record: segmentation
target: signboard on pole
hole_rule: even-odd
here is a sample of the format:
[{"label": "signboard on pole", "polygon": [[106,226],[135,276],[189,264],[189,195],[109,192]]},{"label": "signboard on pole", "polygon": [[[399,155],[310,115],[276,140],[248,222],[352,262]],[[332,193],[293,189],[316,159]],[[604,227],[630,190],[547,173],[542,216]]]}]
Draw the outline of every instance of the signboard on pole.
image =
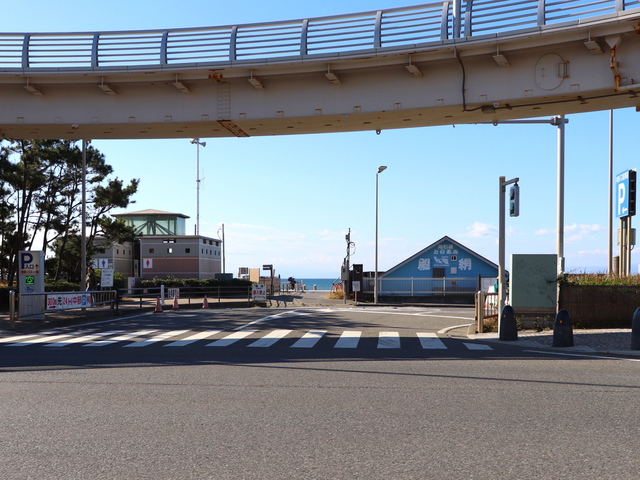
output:
[{"label": "signboard on pole", "polygon": [[266,301],[267,299],[267,293],[266,284],[253,284],[252,287],[252,300],[255,301]]},{"label": "signboard on pole", "polygon": [[90,307],[92,304],[92,299],[91,294],[85,293],[56,293],[47,295],[46,306],[47,310],[64,310],[68,309]]},{"label": "signboard on pole", "polygon": [[628,170],[621,173],[616,176],[616,217],[618,218],[636,215],[635,214],[636,194],[636,170]]},{"label": "signboard on pole", "polygon": [[42,251],[20,251],[18,258],[18,266],[19,288],[19,293],[35,293],[44,292],[44,255]]},{"label": "signboard on pole", "polygon": [[100,286],[103,287],[113,287],[114,273],[114,269],[112,268],[103,268],[101,271],[101,279]]}]

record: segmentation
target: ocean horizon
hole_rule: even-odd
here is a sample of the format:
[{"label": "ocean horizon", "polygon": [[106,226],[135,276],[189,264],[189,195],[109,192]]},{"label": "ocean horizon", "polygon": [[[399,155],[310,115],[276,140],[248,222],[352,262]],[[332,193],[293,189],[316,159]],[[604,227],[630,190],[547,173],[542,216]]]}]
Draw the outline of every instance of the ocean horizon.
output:
[{"label": "ocean horizon", "polygon": [[315,285],[315,290],[331,290],[332,284],[335,283],[339,283],[340,281],[339,279],[325,278],[300,278],[294,277],[298,283],[299,282],[305,285],[306,290],[313,290]]}]

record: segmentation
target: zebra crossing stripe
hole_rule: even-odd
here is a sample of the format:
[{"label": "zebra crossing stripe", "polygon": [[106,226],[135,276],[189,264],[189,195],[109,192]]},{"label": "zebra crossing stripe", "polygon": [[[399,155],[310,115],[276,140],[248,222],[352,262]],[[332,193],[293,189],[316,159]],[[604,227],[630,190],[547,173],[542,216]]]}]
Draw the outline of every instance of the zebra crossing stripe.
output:
[{"label": "zebra crossing stripe", "polygon": [[416,334],[418,337],[420,342],[423,349],[447,349],[447,346],[443,343],[441,339],[437,337],[437,334],[433,333],[427,333],[417,332]]},{"label": "zebra crossing stripe", "polygon": [[215,341],[204,346],[223,347],[227,346],[252,334],[256,332],[256,330],[245,330],[230,334],[223,338]]},{"label": "zebra crossing stripe", "polygon": [[494,350],[491,346],[484,344],[469,343],[463,342],[464,345],[467,349],[472,350]]},{"label": "zebra crossing stripe", "polygon": [[83,347],[100,347],[123,341],[126,341],[156,332],[158,330],[141,330],[139,331],[133,332],[119,336],[113,338],[85,344]]},{"label": "zebra crossing stripe", "polygon": [[100,333],[96,333],[77,337],[66,340],[60,342],[50,343],[43,346],[47,347],[61,347],[76,343],[82,343],[89,342],[95,339],[113,335],[124,332],[121,330],[114,330]]},{"label": "zebra crossing stripe", "polygon": [[248,345],[248,347],[258,347],[260,348],[269,347],[276,343],[279,340],[283,338],[293,330],[278,329],[271,332],[265,336]]},{"label": "zebra crossing stripe", "polygon": [[189,332],[189,330],[178,330],[176,331],[171,331],[160,334],[150,338],[141,340],[130,344],[124,345],[124,347],[145,347],[151,344],[158,342]]},{"label": "zebra crossing stripe", "polygon": [[26,335],[19,335],[0,339],[0,343],[9,343],[14,342],[20,340],[24,340],[30,338],[36,337],[41,335],[43,334],[30,334]]},{"label": "zebra crossing stripe", "polygon": [[380,332],[379,337],[378,345],[377,349],[396,349],[400,348],[400,337],[398,332]]},{"label": "zebra crossing stripe", "polygon": [[38,338],[27,339],[20,342],[7,345],[9,347],[19,347],[24,346],[41,343],[52,343],[53,341],[74,336],[75,335],[80,335],[86,332],[77,332],[72,334],[62,334],[51,336],[46,336]]},{"label": "zebra crossing stripe", "polygon": [[334,348],[357,348],[362,332],[358,331],[344,331],[336,343]]},{"label": "zebra crossing stripe", "polygon": [[199,332],[182,339],[163,346],[168,347],[181,347],[190,344],[199,340],[206,339],[216,334],[221,332],[221,330],[207,330],[209,331]]},{"label": "zebra crossing stripe", "polygon": [[325,330],[314,330],[308,332],[291,346],[291,348],[311,348],[328,332]]}]

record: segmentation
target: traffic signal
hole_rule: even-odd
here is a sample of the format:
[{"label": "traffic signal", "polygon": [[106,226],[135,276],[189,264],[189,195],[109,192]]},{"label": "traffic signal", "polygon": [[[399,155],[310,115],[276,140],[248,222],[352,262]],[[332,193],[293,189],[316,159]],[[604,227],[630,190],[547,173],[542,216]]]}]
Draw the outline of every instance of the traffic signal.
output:
[{"label": "traffic signal", "polygon": [[519,216],[519,187],[517,183],[510,187],[509,198],[509,209],[511,217],[515,217]]}]

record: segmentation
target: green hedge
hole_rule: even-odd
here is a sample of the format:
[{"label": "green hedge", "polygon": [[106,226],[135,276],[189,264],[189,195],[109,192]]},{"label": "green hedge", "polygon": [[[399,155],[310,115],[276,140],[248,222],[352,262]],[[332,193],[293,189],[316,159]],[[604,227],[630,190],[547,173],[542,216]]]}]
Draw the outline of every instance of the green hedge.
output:
[{"label": "green hedge", "polygon": [[252,283],[251,281],[238,279],[227,280],[210,278],[201,280],[192,278],[190,279],[181,279],[170,277],[162,279],[157,278],[148,280],[142,280],[140,283],[140,287],[147,288],[159,287],[163,285],[168,288],[191,287],[227,287],[231,286],[236,287],[249,287]]}]

